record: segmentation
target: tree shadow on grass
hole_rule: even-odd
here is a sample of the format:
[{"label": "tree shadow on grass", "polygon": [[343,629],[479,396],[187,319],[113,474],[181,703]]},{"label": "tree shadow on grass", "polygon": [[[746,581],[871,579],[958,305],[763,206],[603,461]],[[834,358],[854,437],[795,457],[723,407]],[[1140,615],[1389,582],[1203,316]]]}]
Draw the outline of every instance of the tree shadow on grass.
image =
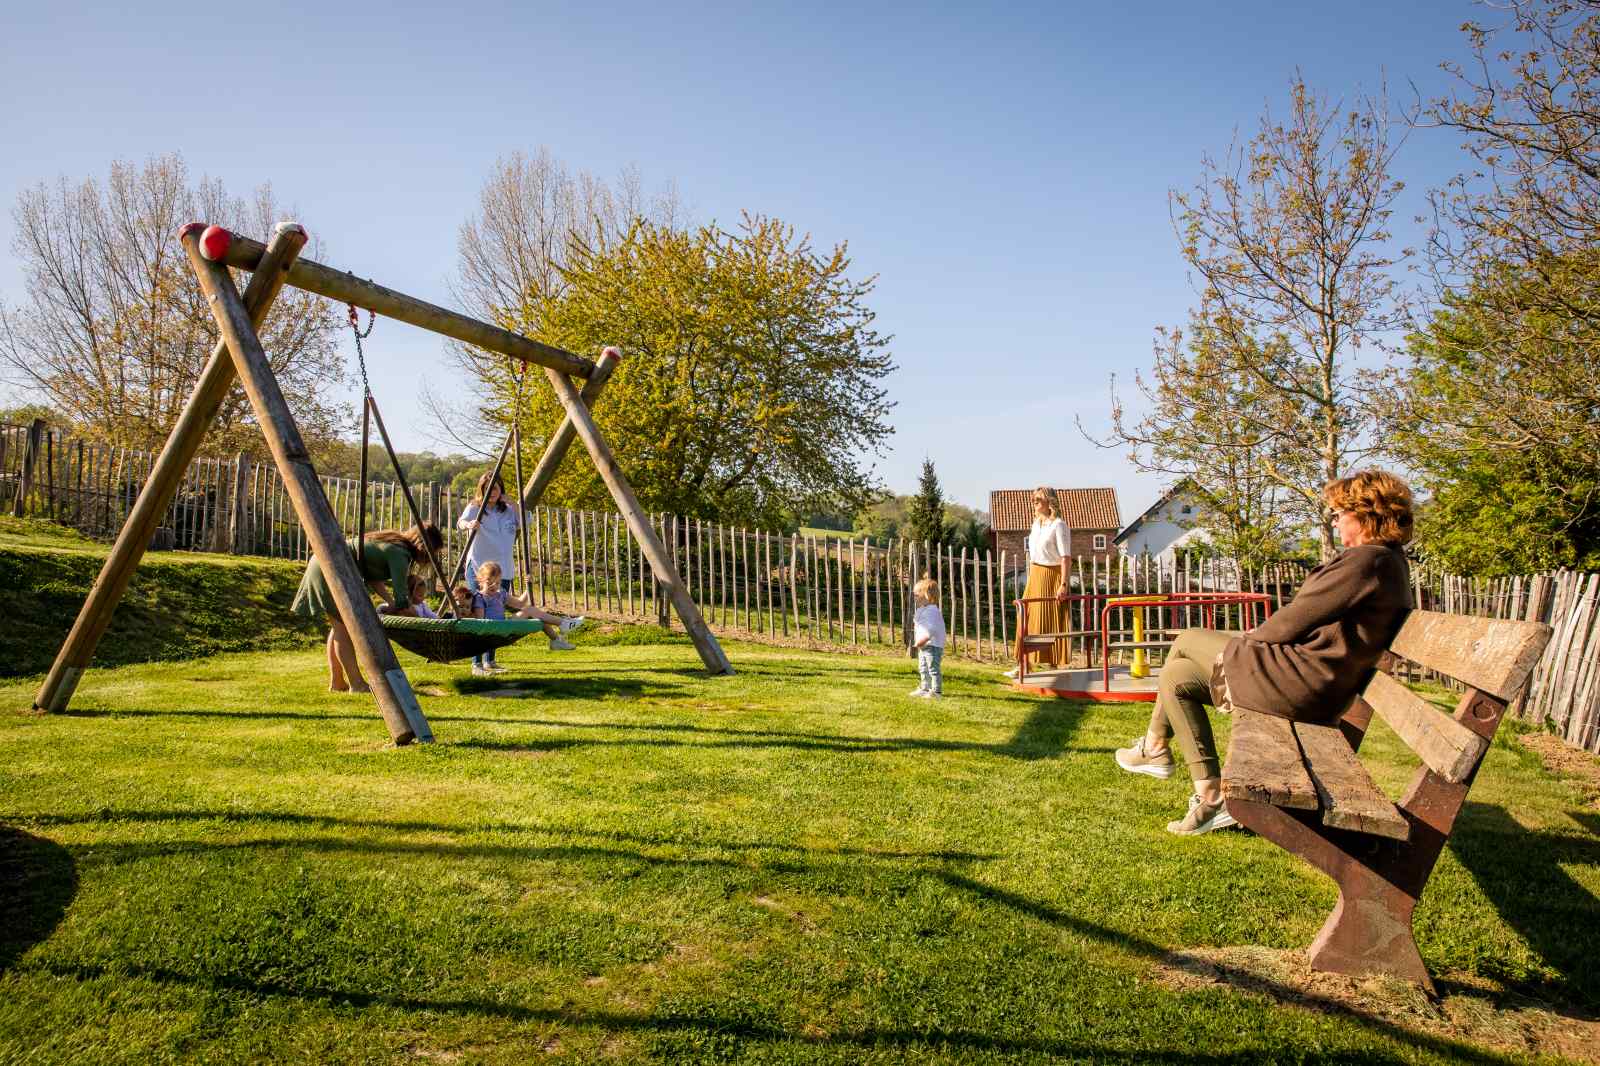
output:
[{"label": "tree shadow on grass", "polygon": [[1544,998],[1552,997],[1579,1005],[1600,1003],[1600,900],[1566,871],[1563,866],[1600,866],[1600,816],[1578,810],[1569,813],[1589,830],[1590,835],[1530,830],[1517,823],[1503,807],[1469,801],[1464,807],[1449,841],[1450,849],[1479,885],[1499,914],[1562,979],[1529,985],[1525,977],[1503,976],[1504,982]]},{"label": "tree shadow on grass", "polygon": [[74,815],[43,814],[14,817],[39,825],[76,825],[125,822],[156,823],[222,822],[228,824],[267,823],[336,830],[414,832],[457,836],[496,833],[575,837],[674,848],[690,846],[713,850],[786,852],[815,856],[851,856],[887,860],[930,860],[955,863],[985,862],[1001,857],[997,854],[944,849],[933,851],[899,851],[869,848],[827,847],[769,842],[656,836],[623,831],[554,824],[471,823],[453,824],[410,819],[370,819],[279,811],[219,810],[120,810],[107,808]]},{"label": "tree shadow on grass", "polygon": [[[1169,1049],[1147,1047],[1131,1049],[1070,1040],[996,1034],[957,1027],[896,1028],[866,1027],[820,1036],[785,1028],[742,1012],[691,1009],[657,1014],[536,1007],[491,1000],[419,998],[227,976],[192,975],[164,967],[47,964],[37,970],[66,980],[141,980],[164,986],[196,989],[205,993],[230,992],[268,999],[286,999],[344,1010],[380,1008],[423,1017],[434,1014],[500,1019],[525,1024],[554,1024],[609,1034],[695,1038],[696,1043],[709,1040],[730,1051],[741,1043],[803,1048],[853,1048],[865,1055],[892,1049],[920,1056],[956,1049],[988,1053],[1040,1055],[1063,1059],[1123,1063],[1223,1065],[1264,1062],[1262,1050],[1209,1053],[1187,1046]],[[1405,1029],[1387,1035],[1424,1046],[1462,1062],[1496,1064],[1512,1061],[1451,1042],[1421,1039]],[[1356,1050],[1318,1057],[1312,1052],[1296,1058],[1300,1062],[1333,1061],[1361,1066],[1393,1063],[1396,1056],[1379,1051]]]},{"label": "tree shadow on grass", "polygon": [[55,842],[0,824],[0,916],[0,973],[8,971],[31,947],[49,937],[60,922],[77,891],[78,883],[76,866],[70,852]]},{"label": "tree shadow on grass", "polygon": [[[1042,704],[1021,724],[1011,739],[998,743],[907,737],[887,737],[740,729],[659,723],[592,722],[572,723],[550,720],[525,720],[518,724],[556,729],[568,735],[511,739],[470,738],[450,742],[452,747],[507,752],[546,752],[590,747],[783,749],[851,754],[907,752],[945,752],[987,754],[1028,761],[1056,758],[1067,753],[1110,753],[1111,748],[1074,748],[1069,743],[1083,722],[1083,712]],[[584,730],[602,730],[645,735],[602,738],[569,735]],[[660,734],[684,734],[682,738]]]},{"label": "tree shadow on grass", "polygon": [[[547,1008],[483,999],[430,999],[323,986],[311,986],[141,966],[129,959],[112,969],[88,964],[43,964],[37,970],[72,980],[139,979],[213,992],[221,990],[356,1008],[379,1007],[558,1024],[607,1032],[732,1037],[738,1042],[878,1049],[886,1047],[931,1051],[945,1048],[1089,1058],[1099,1061],[1228,1063],[1261,1060],[1265,1049],[1209,1054],[1194,1048],[1127,1047],[954,1028],[867,1027],[820,1036],[785,1028],[731,1004],[712,1003],[658,1014]],[[322,840],[276,839],[236,842],[166,842],[93,845],[95,861],[126,862],[192,852],[260,848],[400,856],[435,854],[532,860],[625,861],[664,867],[721,867],[766,875],[827,875],[835,890],[851,882],[897,874],[930,877],[985,904],[1085,939],[1113,946],[1133,957],[1153,963],[1166,958],[1167,949],[1136,934],[1112,928],[974,878],[948,866],[920,862],[911,868],[882,866],[888,855],[844,856],[823,864],[787,860],[751,866],[748,861],[709,856],[660,856],[625,848],[566,845],[550,848],[428,842],[368,842],[331,838]],[[1508,1062],[1508,1058],[1359,1012],[1341,1001],[1281,985],[1257,974],[1232,974],[1225,966],[1218,969],[1258,995],[1342,1019],[1376,1035],[1456,1061],[1483,1064]],[[1380,1050],[1340,1050],[1337,1062],[1390,1062],[1394,1056]]]},{"label": "tree shadow on grass", "polygon": [[[538,752],[594,747],[781,748],[863,754],[905,751],[988,753],[1026,761],[1049,759],[1066,754],[1109,754],[1110,747],[1073,747],[1071,741],[1086,718],[1086,710],[1068,703],[1055,701],[1038,705],[1006,741],[996,743],[918,738],[871,736],[799,731],[748,729],[669,723],[633,722],[578,722],[555,719],[494,717],[428,713],[431,724],[453,722],[545,728],[572,735],[519,739],[443,739],[441,745],[489,751]],[[140,708],[120,709],[83,708],[62,712],[67,715],[91,718],[141,717],[305,721],[376,721],[376,713],[341,714],[318,711],[268,711],[198,708],[156,709]],[[614,738],[589,738],[581,735],[592,730],[640,735]],[[473,679],[492,686],[494,679]],[[529,690],[529,700],[539,695]],[[513,706],[517,696],[505,701]]]}]

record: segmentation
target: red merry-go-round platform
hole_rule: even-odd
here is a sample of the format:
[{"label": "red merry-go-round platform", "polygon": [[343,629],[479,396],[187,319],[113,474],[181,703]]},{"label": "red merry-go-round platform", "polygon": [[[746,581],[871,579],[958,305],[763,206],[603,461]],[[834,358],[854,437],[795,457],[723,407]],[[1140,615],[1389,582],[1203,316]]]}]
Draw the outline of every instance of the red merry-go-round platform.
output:
[{"label": "red merry-go-round platform", "polygon": [[[1216,628],[1219,606],[1225,619],[1235,609],[1241,625],[1246,628],[1256,625],[1272,612],[1271,598],[1263,594],[1242,592],[1181,592],[1130,594],[1108,593],[1073,594],[1058,602],[1054,597],[1017,599],[1019,661],[1012,689],[1039,696],[1107,702],[1154,702],[1159,688],[1160,667],[1150,667],[1146,676],[1135,677],[1132,664],[1111,662],[1116,653],[1147,653],[1169,648],[1185,626],[1179,621],[1198,621],[1203,628]],[[1077,638],[1098,644],[1098,662],[1085,667],[1028,669],[1027,661],[1059,640]],[[1067,619],[1078,618],[1080,628],[1056,632],[1029,633],[1026,607],[1028,603],[1065,603]],[[1135,611],[1143,613],[1137,628],[1131,620]],[[1082,624],[1087,621],[1099,622],[1095,627]]]}]

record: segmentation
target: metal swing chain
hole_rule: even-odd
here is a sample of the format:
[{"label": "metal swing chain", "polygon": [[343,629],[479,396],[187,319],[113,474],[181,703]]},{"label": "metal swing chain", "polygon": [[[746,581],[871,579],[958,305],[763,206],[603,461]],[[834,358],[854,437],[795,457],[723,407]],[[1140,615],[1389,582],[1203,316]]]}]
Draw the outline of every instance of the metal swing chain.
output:
[{"label": "metal swing chain", "polygon": [[515,498],[518,531],[517,544],[524,595],[532,605],[532,558],[526,521],[527,516],[523,498],[520,425],[523,407],[523,395],[527,365],[521,361],[508,359],[508,364],[515,382],[512,426],[510,435],[515,449],[514,469],[517,491]]},{"label": "metal swing chain", "polygon": [[359,310],[354,304],[347,305],[349,325],[354,336],[358,362],[363,388],[362,431],[357,511],[357,525],[355,558],[358,571],[364,567],[367,499],[368,495],[368,453],[370,438],[370,413],[373,402],[366,366],[362,341],[370,335],[375,325],[375,313],[369,309],[369,323],[364,333],[359,327]]},{"label": "metal swing chain", "polygon": [[[368,325],[364,331],[359,328],[359,310],[352,302],[347,305],[349,323],[354,337],[364,393],[360,483],[358,491],[358,514],[357,555],[359,567],[364,551],[367,491],[367,458],[369,446],[369,417],[376,420],[382,444],[401,488],[407,509],[413,521],[421,528],[423,519],[397,455],[392,448],[377,405],[370,388],[362,341],[370,336],[375,326],[376,315],[372,309],[368,309],[369,318]],[[436,552],[428,545],[427,550],[428,562],[437,578],[443,573]],[[451,602],[446,588],[441,602],[441,611]]]},{"label": "metal swing chain", "polygon": [[359,309],[352,303],[347,305],[349,325],[354,336],[359,368],[365,395],[370,397],[371,393],[364,356],[362,341],[371,335],[375,324],[375,312],[369,309],[369,321],[365,332],[359,328]]}]

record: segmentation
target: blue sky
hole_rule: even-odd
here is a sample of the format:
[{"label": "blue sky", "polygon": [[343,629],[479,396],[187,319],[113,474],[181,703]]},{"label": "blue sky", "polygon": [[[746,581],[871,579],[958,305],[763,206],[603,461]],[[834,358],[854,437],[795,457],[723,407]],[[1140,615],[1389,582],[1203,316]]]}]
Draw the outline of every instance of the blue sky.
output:
[{"label": "blue sky", "polygon": [[[1167,192],[1196,180],[1202,153],[1223,151],[1236,127],[1249,132],[1266,102],[1281,107],[1296,67],[1322,92],[1349,98],[1386,78],[1396,104],[1444,87],[1439,61],[1464,57],[1461,22],[1495,15],[1465,2],[1051,4],[941,6],[769,5],[304,4],[200,6],[6,3],[0,62],[0,204],[36,182],[103,174],[110,161],[181,151],[191,168],[241,193],[265,181],[320,239],[326,262],[446,304],[458,230],[497,156],[546,146],[570,167],[608,176],[635,165],[651,188],[672,180],[697,219],[736,220],[741,209],[780,216],[824,245],[848,240],[858,273],[880,275],[874,305],[900,366],[889,382],[897,434],[876,466],[890,489],[909,492],[927,454],[954,499],[983,508],[990,488],[1053,484],[1116,486],[1125,522],[1138,514],[1164,486],[1082,439],[1073,419],[1104,429],[1112,372],[1123,382],[1149,363],[1154,326],[1181,323],[1194,299],[1169,225]],[[394,368],[377,391],[402,449],[431,446],[413,382],[441,380],[442,343],[421,331],[381,322],[372,349]],[[1454,136],[1422,129],[1403,148],[1396,172],[1410,184],[1401,215],[1421,210],[1423,192],[1465,166]],[[20,296],[9,209],[0,216],[0,300]]]}]

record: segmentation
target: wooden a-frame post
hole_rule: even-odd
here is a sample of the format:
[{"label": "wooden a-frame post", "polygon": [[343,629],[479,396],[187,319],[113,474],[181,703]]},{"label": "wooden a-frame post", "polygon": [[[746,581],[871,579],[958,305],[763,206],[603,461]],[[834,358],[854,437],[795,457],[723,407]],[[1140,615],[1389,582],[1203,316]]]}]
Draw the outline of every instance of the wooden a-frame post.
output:
[{"label": "wooden a-frame post", "polygon": [[544,367],[566,414],[521,493],[524,512],[538,503],[575,439],[581,438],[625,521],[664,588],[708,670],[716,674],[733,674],[733,668],[681,579],[671,555],[660,540],[589,411],[622,357],[616,348],[605,349],[580,393],[558,368]]},{"label": "wooden a-frame post", "polygon": [[[550,439],[535,468],[521,492],[524,511],[537,505],[551,482],[577,436],[576,430],[570,415],[566,415],[555,433]],[[585,406],[591,409],[621,359],[620,351],[612,346],[602,351],[594,372],[588,379],[580,394]]]},{"label": "wooden a-frame post", "polygon": [[715,674],[733,674],[733,668],[702,616],[679,575],[673,559],[659,539],[577,389],[566,376],[554,368],[546,367],[546,373],[573,427],[588,449],[598,472],[610,491],[628,527],[638,541],[658,580],[666,589],[671,602],[708,670]]},{"label": "wooden a-frame post", "polygon": [[[217,248],[210,257],[201,250],[201,235],[187,226],[180,237],[232,359],[298,518],[325,577],[337,609],[349,633],[359,665],[396,744],[434,739],[416,698],[386,636],[355,559],[348,548],[341,525],[330,506],[302,438],[255,331]],[[226,230],[216,243],[228,244]]]},{"label": "wooden a-frame post", "polygon": [[[194,390],[176,422],[67,637],[33,702],[37,709],[58,713],[66,710],[83,671],[87,669],[141,558],[236,377],[227,344],[219,339],[202,371]],[[300,226],[286,223],[278,228],[243,296],[250,321],[257,327],[265,318],[308,236]]]}]

